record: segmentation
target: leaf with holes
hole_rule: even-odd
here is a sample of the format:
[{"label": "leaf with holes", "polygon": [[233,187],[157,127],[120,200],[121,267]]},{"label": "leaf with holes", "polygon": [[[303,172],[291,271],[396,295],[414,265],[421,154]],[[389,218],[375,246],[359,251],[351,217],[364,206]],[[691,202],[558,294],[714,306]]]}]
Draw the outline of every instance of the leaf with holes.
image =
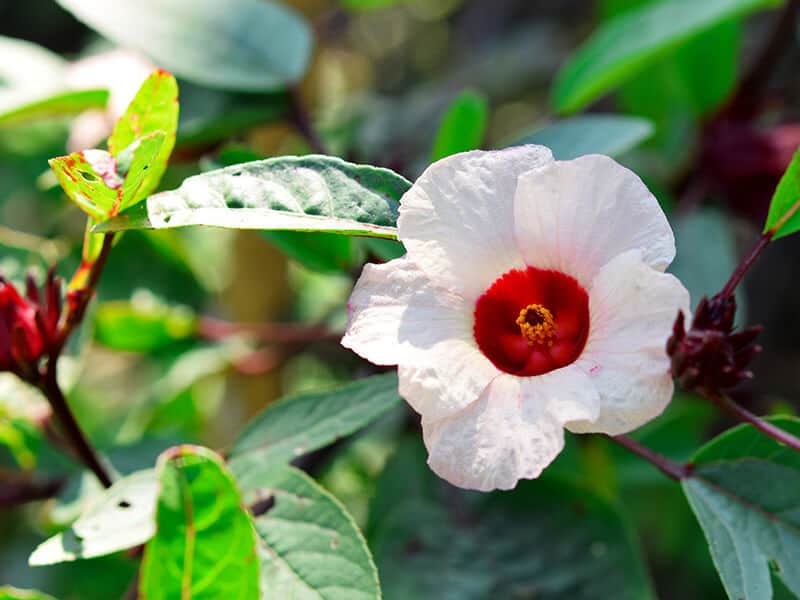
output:
[{"label": "leaf with holes", "polygon": [[764,230],[766,233],[775,228],[773,240],[800,231],[800,212],[798,208],[800,204],[800,148],[795,153],[790,164],[781,179],[773,196]]},{"label": "leaf with holes", "polygon": [[507,145],[540,144],[550,148],[557,160],[568,160],[587,154],[605,154],[611,156],[617,156],[632,149],[645,140],[653,133],[653,125],[645,119],[611,114],[605,115],[593,114],[565,119],[548,125]]},{"label": "leaf with holes", "polygon": [[97,496],[69,529],[52,537],[40,545],[29,558],[30,564],[36,566],[91,558],[109,554],[137,546],[147,541],[155,533],[155,507],[157,492],[157,481],[153,470],[138,471],[116,482],[113,486]]},{"label": "leaf with holes", "polygon": [[302,157],[283,157],[235,165],[190,177],[176,190],[159,193],[96,228],[100,232],[134,229],[158,229],[202,225],[239,229],[284,230],[325,232],[395,239],[399,199],[412,185],[405,178],[387,169],[349,163],[330,156],[311,155]]},{"label": "leaf with holes", "polygon": [[[708,541],[711,554],[726,590],[732,599],[756,600],[772,597],[770,565],[789,590],[800,596],[800,463],[800,455],[759,432],[750,425],[743,425],[724,433],[705,445],[693,458],[694,469],[691,476],[682,481],[684,492],[702,527]],[[796,435],[800,434],[800,419],[782,417],[771,419],[772,423]]]},{"label": "leaf with holes", "polygon": [[665,0],[632,10],[601,25],[587,42],[574,54],[559,72],[553,90],[553,104],[560,113],[571,113],[579,110],[647,68],[691,38],[725,21],[744,16],[757,10],[776,7],[781,4],[781,0],[708,0],[699,3],[693,0]]},{"label": "leaf with holes", "polygon": [[205,598],[259,598],[259,565],[256,549],[256,538],[250,515],[242,505],[239,491],[220,457],[209,449],[193,446],[180,446],[168,450],[160,457],[157,470],[161,487],[156,510],[157,534],[147,543],[142,563],[139,590],[141,596],[150,600]]},{"label": "leaf with holes", "polygon": [[65,193],[86,213],[97,222],[102,222],[144,199],[143,190],[149,179],[148,171],[157,159],[166,135],[163,131],[158,131],[136,140],[126,151],[129,157],[125,160],[127,172],[121,173],[119,161],[109,153],[99,150],[87,150],[51,159],[49,163]]},{"label": "leaf with holes", "polygon": [[356,431],[370,423],[400,402],[396,373],[368,377],[331,390],[307,393],[287,398],[269,407],[247,426],[229,452],[230,466],[243,489],[251,489],[250,476],[257,473],[260,466],[271,464],[284,464],[297,457],[322,447]]},{"label": "leaf with holes", "polygon": [[114,0],[58,0],[59,4],[86,24],[121,46],[137,49],[153,58],[154,62],[169,69],[181,77],[206,86],[241,91],[266,91],[281,88],[300,79],[306,69],[311,53],[312,42],[310,28],[298,13],[278,2],[267,0],[192,0]]},{"label": "leaf with holes", "polygon": [[179,113],[178,86],[173,75],[161,69],[151,74],[145,81],[127,108],[123,116],[119,118],[108,141],[109,150],[113,156],[120,158],[122,153],[138,140],[158,132],[163,132],[164,138],[157,155],[152,161],[145,179],[142,183],[138,195],[143,198],[151,194],[156,188],[167,166],[167,162],[175,144]]},{"label": "leaf with holes", "polygon": [[376,568],[366,544],[356,525],[340,503],[331,495],[304,473],[292,467],[270,467],[263,465],[249,476],[257,512],[265,511],[255,517],[255,528],[259,538],[263,598],[275,599],[292,598],[358,600],[375,600],[381,598]]}]

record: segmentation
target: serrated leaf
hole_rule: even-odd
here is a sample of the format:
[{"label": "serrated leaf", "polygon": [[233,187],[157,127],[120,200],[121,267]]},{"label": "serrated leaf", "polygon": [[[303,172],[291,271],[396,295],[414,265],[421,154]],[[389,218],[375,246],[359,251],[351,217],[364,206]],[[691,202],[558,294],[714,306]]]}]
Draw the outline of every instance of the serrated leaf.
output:
[{"label": "serrated leaf", "polygon": [[632,149],[652,135],[653,127],[649,121],[641,118],[610,114],[606,115],[594,114],[565,119],[546,126],[507,145],[540,144],[550,148],[557,160],[568,160],[587,154],[603,154],[611,156],[617,156]]},{"label": "serrated leaf", "polygon": [[220,456],[204,447],[181,446],[166,451],[159,460],[157,468],[161,489],[158,499],[156,515],[157,533],[147,544],[142,563],[139,590],[141,596],[151,600],[180,598],[184,600],[195,598],[257,598],[259,594],[259,565],[256,553],[256,537],[249,514],[241,504],[240,495]]},{"label": "serrated leaf", "polygon": [[102,556],[137,546],[147,541],[155,531],[154,519],[157,490],[157,480],[152,469],[135,473],[119,480],[110,488],[102,493],[83,511],[81,515],[69,529],[52,537],[40,545],[30,557],[29,564],[39,566]]},{"label": "serrated leaf", "polygon": [[139,50],[153,58],[156,63],[169,69],[181,77],[207,86],[242,91],[265,91],[275,89],[296,81],[303,75],[310,57],[312,42],[311,33],[306,23],[295,11],[275,2],[263,0],[197,0],[188,3],[183,0],[116,0],[112,3],[102,0],[58,0],[59,4],[85,23],[119,45]]},{"label": "serrated leaf", "polygon": [[158,229],[202,225],[239,229],[317,231],[395,239],[399,198],[412,186],[405,178],[387,169],[349,163],[330,156],[311,155],[302,157],[283,157],[235,165],[190,177],[176,190],[156,194],[110,221],[100,224],[95,231],[102,232],[134,229]]},{"label": "serrated leaf", "polygon": [[392,373],[365,378],[332,390],[307,393],[287,398],[269,407],[249,424],[238,438],[229,454],[230,466],[245,491],[251,487],[250,476],[256,474],[261,465],[284,464],[301,455],[322,447],[365,426],[400,402],[397,387],[397,375]]},{"label": "serrated leaf", "polygon": [[560,113],[575,112],[626,81],[690,39],[724,21],[744,16],[758,10],[779,6],[782,0],[707,0],[699,4],[693,0],[664,0],[628,12],[601,25],[584,45],[580,47],[559,72],[553,91],[553,104]]},{"label": "serrated leaf", "polygon": [[485,134],[489,113],[488,101],[484,95],[467,90],[457,96],[448,107],[442,119],[435,137],[431,157],[432,162],[454,154],[479,148]]},{"label": "serrated leaf", "polygon": [[789,235],[800,230],[800,211],[796,212],[798,203],[800,203],[800,149],[798,149],[778,185],[772,199],[766,223],[763,232],[770,232],[773,228],[777,228],[772,237],[775,239]]},{"label": "serrated leaf", "polygon": [[382,473],[370,512],[369,540],[379,571],[386,600],[426,599],[481,600],[489,598],[519,598],[589,600],[623,599],[642,600],[654,598],[640,555],[623,515],[613,506],[583,487],[552,481],[521,481],[514,491],[485,494],[468,493],[437,481],[425,464],[425,450],[415,439],[413,444],[403,444]]},{"label": "serrated leaf", "polygon": [[164,135],[158,154],[152,160],[147,174],[138,193],[141,198],[148,196],[155,190],[167,166],[168,159],[174,148],[179,115],[178,86],[172,74],[162,70],[158,70],[151,74],[142,85],[122,116],[116,123],[108,142],[109,152],[116,157],[137,140],[162,131]]},{"label": "serrated leaf", "polygon": [[[683,489],[705,533],[713,559],[728,594],[732,599],[755,600],[772,597],[770,562],[777,567],[777,575],[794,594],[800,595],[800,572],[797,567],[800,562],[800,455],[770,438],[749,425],[742,425],[719,436],[702,448],[693,458],[694,467],[691,476],[682,481]],[[772,423],[796,435],[800,434],[800,419],[782,417],[771,419]]]},{"label": "serrated leaf", "polygon": [[270,505],[266,511],[255,518],[255,527],[260,541],[263,600],[280,600],[286,598],[330,600],[375,600],[381,597],[376,568],[362,535],[353,521],[339,501],[301,471],[290,467],[269,468],[263,465],[247,478],[257,498]]}]

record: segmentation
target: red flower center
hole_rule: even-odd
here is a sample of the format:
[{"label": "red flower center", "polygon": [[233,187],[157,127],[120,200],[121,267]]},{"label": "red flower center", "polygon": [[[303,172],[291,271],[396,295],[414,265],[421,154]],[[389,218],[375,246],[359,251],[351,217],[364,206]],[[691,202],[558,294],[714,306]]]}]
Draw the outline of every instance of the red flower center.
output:
[{"label": "red flower center", "polygon": [[500,370],[519,376],[539,375],[565,366],[575,361],[584,348],[589,330],[589,310],[588,295],[575,279],[560,272],[529,267],[524,270],[512,270],[497,279],[477,301],[475,311],[474,336],[481,351]]}]

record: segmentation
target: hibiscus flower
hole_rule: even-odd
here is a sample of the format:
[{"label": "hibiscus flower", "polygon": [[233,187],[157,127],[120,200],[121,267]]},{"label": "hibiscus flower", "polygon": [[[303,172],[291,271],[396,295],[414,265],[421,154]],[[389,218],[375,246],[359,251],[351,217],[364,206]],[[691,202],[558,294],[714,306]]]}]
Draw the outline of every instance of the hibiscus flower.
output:
[{"label": "hibiscus flower", "polygon": [[400,201],[398,235],[408,254],[383,265],[366,265],[349,301],[349,323],[342,343],[376,365],[398,365],[400,395],[420,414],[431,469],[456,486],[487,491],[513,488],[519,479],[536,478],[564,447],[564,429],[577,433],[620,434],[635,429],[660,414],[672,398],[673,386],[665,345],[679,308],[688,313],[689,294],[677,278],[664,272],[676,254],[672,230],[656,199],[636,175],[606,156],[588,155],[569,161],[555,161],[547,148],[529,145],[493,152],[473,151],[452,156],[431,165]]}]

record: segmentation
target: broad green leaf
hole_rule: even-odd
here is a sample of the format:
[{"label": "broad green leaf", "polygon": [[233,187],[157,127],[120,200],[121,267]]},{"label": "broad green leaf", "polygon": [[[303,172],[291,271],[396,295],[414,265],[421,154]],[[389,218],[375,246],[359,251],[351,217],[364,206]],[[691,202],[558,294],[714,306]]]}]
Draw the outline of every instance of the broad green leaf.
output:
[{"label": "broad green leaf", "polygon": [[376,600],[381,598],[376,568],[365,542],[357,527],[340,502],[304,473],[289,466],[267,467],[263,465],[248,477],[251,486],[258,491],[256,507],[267,504],[267,511],[255,517],[255,528],[259,538],[263,598],[271,600],[290,598],[338,600]]},{"label": "broad green leaf", "polygon": [[483,600],[488,598],[587,599],[644,600],[654,598],[641,558],[626,521],[616,508],[583,487],[546,480],[520,482],[514,491],[485,494],[467,493],[437,481],[425,464],[424,449],[418,444],[402,446],[380,477],[370,516],[369,540],[379,571],[386,600],[426,599]]},{"label": "broad green leaf", "polygon": [[157,229],[201,225],[240,229],[316,231],[395,239],[395,226],[400,198],[411,185],[406,179],[387,169],[349,163],[334,157],[311,155],[302,157],[283,157],[235,165],[190,177],[176,190],[159,193],[97,228],[98,232],[133,229]]},{"label": "broad green leaf", "polygon": [[161,488],[158,498],[156,517],[157,533],[146,545],[141,571],[139,590],[141,596],[150,600],[195,599],[210,599],[259,598],[259,566],[256,549],[256,537],[250,515],[242,505],[239,491],[220,457],[210,450],[201,447],[179,446],[162,453],[157,469]]},{"label": "broad green leaf", "polygon": [[245,428],[229,453],[230,467],[237,477],[243,489],[251,489],[250,475],[258,473],[256,467],[271,464],[284,464],[297,457],[327,445],[362,428],[400,402],[396,373],[369,377],[332,390],[307,393],[287,398],[269,407]]},{"label": "broad green leaf", "polygon": [[15,588],[8,586],[2,586],[0,589],[0,600],[56,600],[52,596],[33,590],[26,590]]},{"label": "broad green leaf", "polygon": [[95,322],[95,337],[98,342],[112,349],[131,352],[154,352],[193,336],[196,332],[197,316],[189,309],[182,306],[169,306],[156,301],[113,301],[98,305],[93,314]]},{"label": "broad green leaf", "polygon": [[116,122],[113,132],[108,141],[109,152],[117,157],[139,139],[158,132],[164,132],[164,138],[157,155],[151,162],[149,169],[138,193],[141,198],[148,196],[155,190],[167,166],[168,160],[175,144],[179,113],[178,94],[178,87],[173,75],[160,69],[151,74],[141,87],[121,118]]},{"label": "broad green leaf", "polygon": [[800,211],[797,211],[797,206],[800,201],[800,148],[799,148],[781,179],[773,196],[764,230],[765,233],[777,228],[773,235],[773,239],[784,237],[800,230]]},{"label": "broad green leaf", "polygon": [[707,0],[699,4],[693,0],[665,0],[625,13],[601,25],[592,36],[570,59],[558,74],[553,93],[553,104],[560,113],[575,112],[644,70],[694,36],[710,29],[722,22],[741,17],[758,10],[779,6],[782,0]]},{"label": "broad green leaf", "polygon": [[128,149],[130,159],[126,161],[127,171],[124,175],[118,171],[118,161],[107,152],[99,150],[87,150],[51,159],[49,164],[64,191],[81,209],[98,222],[102,222],[137,203],[144,198],[143,192],[149,181],[148,171],[155,163],[166,136],[164,132],[157,131],[136,140]]},{"label": "broad green leaf", "polygon": [[565,119],[546,126],[508,145],[539,144],[549,147],[557,160],[568,160],[587,154],[605,154],[611,156],[617,156],[635,147],[649,137],[653,132],[653,125],[648,121],[641,118],[609,114],[605,115],[593,114]]},{"label": "broad green leaf", "polygon": [[[693,458],[694,469],[691,476],[682,482],[683,489],[706,535],[712,557],[728,594],[733,599],[756,600],[772,597],[771,567],[784,584],[796,595],[800,595],[800,572],[797,567],[800,562],[800,455],[747,425],[743,425],[724,433],[707,444]],[[771,419],[772,423],[796,435],[800,434],[800,419],[782,417]]]},{"label": "broad green leaf", "polygon": [[86,90],[69,91],[34,100],[15,106],[0,105],[0,127],[13,126],[30,123],[39,120],[76,114],[92,108],[101,109],[106,106],[109,96],[109,91],[100,89]]},{"label": "broad green leaf", "polygon": [[113,486],[95,498],[70,528],[45,541],[34,551],[29,560],[31,565],[38,566],[102,556],[137,546],[151,538],[155,531],[154,519],[157,491],[157,481],[153,470],[137,472],[115,482]]},{"label": "broad green leaf", "polygon": [[212,87],[244,91],[265,91],[283,87],[300,79],[309,61],[312,43],[310,28],[297,13],[280,3],[267,0],[196,0],[188,3],[183,0],[116,0],[112,3],[102,0],[58,0],[59,4],[85,23],[119,45],[139,50],[151,56],[156,63],[172,71],[182,78]]},{"label": "broad green leaf", "polygon": [[431,157],[432,162],[454,154],[479,148],[483,139],[487,124],[489,113],[488,101],[484,95],[468,90],[458,95],[451,103],[444,114],[434,141]]}]

